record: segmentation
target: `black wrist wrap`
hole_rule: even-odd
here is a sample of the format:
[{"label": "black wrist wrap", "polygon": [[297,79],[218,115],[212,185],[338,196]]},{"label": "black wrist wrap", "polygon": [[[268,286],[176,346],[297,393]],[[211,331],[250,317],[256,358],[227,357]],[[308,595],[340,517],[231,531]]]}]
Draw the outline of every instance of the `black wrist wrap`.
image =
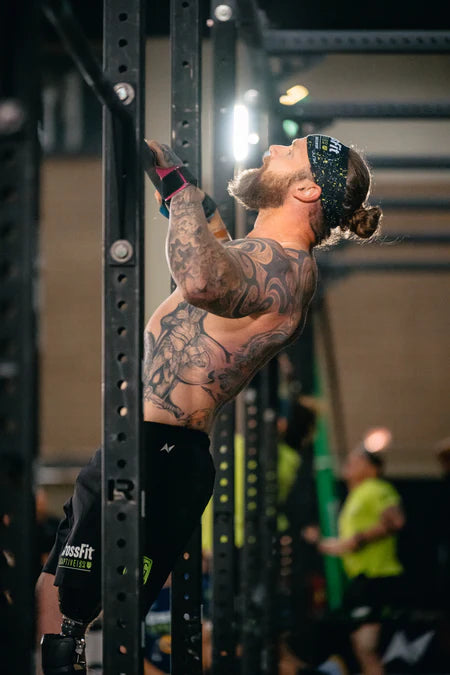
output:
[{"label": "black wrist wrap", "polygon": [[160,179],[161,180],[160,187],[160,193],[164,201],[168,201],[174,194],[187,184],[191,184],[197,187],[198,181],[186,167],[179,167],[169,173]]}]

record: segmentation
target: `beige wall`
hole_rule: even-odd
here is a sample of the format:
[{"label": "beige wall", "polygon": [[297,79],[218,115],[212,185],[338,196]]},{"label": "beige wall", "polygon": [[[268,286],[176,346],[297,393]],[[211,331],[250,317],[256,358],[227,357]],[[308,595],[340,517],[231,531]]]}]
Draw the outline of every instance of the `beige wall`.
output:
[{"label": "beige wall", "polygon": [[[346,425],[350,445],[356,442],[367,427],[383,423],[393,428],[395,443],[389,467],[398,475],[427,475],[437,470],[430,448],[442,436],[448,435],[448,402],[450,398],[448,370],[449,298],[449,274],[383,274],[378,276],[359,273],[333,284],[326,293],[335,338]],[[66,461],[81,464],[100,443],[101,349],[101,162],[96,159],[47,159],[43,167],[42,213],[42,341],[42,395],[41,399],[42,459],[47,462]],[[432,57],[427,66],[411,58],[385,62],[385,76],[380,67],[346,56],[320,63],[304,76],[317,100],[334,97],[367,98],[378,96],[392,97],[397,90],[402,99],[441,93],[449,73],[449,58]],[[399,137],[399,122],[356,123],[344,122],[332,126],[328,131],[371,152],[449,152],[437,130],[448,131],[448,122],[427,122],[404,123]],[[152,41],[148,54],[148,93],[147,136],[170,142],[169,53],[167,40]],[[151,185],[147,184],[147,218],[146,315],[166,296],[170,281],[163,252],[166,224],[153,205]],[[440,174],[378,172],[376,183],[377,194],[448,194],[448,177]],[[385,213],[385,231],[448,230],[449,213]],[[209,189],[211,173],[211,86],[208,44],[205,48],[203,95],[204,183]],[[398,247],[360,247],[343,255],[382,258],[386,256],[438,258],[446,252],[441,248]],[[247,85],[254,86],[247,68]]]},{"label": "beige wall", "polygon": [[101,284],[102,274],[101,251],[101,162],[96,159],[51,159],[44,162],[42,176],[41,297],[41,456],[46,461],[67,460],[80,463],[90,456],[100,442],[101,364]]}]

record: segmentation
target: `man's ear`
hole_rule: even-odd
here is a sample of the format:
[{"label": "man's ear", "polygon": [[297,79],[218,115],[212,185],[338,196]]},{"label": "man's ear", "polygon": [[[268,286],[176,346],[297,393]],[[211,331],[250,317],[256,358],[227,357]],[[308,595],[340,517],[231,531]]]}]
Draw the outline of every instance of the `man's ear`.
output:
[{"label": "man's ear", "polygon": [[314,182],[310,180],[305,180],[295,186],[293,193],[294,198],[295,198],[302,202],[307,203],[317,202],[320,198],[322,190],[321,187]]}]

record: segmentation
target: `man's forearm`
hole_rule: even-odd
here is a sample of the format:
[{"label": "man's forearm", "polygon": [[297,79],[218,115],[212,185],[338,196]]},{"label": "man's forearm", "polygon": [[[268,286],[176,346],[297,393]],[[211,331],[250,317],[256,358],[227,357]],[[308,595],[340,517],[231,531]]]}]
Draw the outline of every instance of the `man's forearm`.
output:
[{"label": "man's forearm", "polygon": [[152,664],[146,659],[144,659],[144,675],[165,675],[165,671],[163,671],[156,667]]},{"label": "man's forearm", "polygon": [[211,232],[218,241],[223,242],[230,241],[232,238],[226,227],[217,208],[212,217],[208,219],[208,227]]},{"label": "man's forearm", "polygon": [[372,542],[391,536],[400,530],[403,524],[393,522],[383,519],[372,527],[358,533],[354,536],[355,546],[358,549]]},{"label": "man's forearm", "polygon": [[202,208],[203,192],[194,186],[188,186],[173,197],[171,201],[167,247],[167,252],[170,269],[173,277],[187,299],[206,303],[219,299],[224,292],[231,289],[239,283],[238,275],[234,261],[210,229]]}]

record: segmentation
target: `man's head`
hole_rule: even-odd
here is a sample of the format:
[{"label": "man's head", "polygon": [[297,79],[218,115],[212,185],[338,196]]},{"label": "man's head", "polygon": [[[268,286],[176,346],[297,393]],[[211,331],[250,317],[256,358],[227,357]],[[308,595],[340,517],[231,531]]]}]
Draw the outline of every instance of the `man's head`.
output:
[{"label": "man's head", "polygon": [[315,236],[315,245],[319,244],[328,238],[332,229],[338,227],[343,231],[348,230],[363,238],[369,238],[376,230],[382,214],[380,207],[364,207],[371,185],[371,175],[366,163],[356,151],[327,136],[311,135],[294,141],[291,146],[272,146],[261,168],[242,171],[229,185],[229,192],[246,208],[255,210],[280,208],[286,205],[294,205],[308,216],[310,226]]},{"label": "man's head", "polygon": [[437,457],[440,464],[442,470],[445,475],[450,476],[450,437],[446,437],[437,443],[435,447]]},{"label": "man's head", "polygon": [[369,478],[373,478],[378,476],[382,473],[384,462],[380,453],[374,452],[369,452],[362,444],[350,452],[347,456],[343,469],[343,476],[346,481],[351,484],[357,484]]}]

